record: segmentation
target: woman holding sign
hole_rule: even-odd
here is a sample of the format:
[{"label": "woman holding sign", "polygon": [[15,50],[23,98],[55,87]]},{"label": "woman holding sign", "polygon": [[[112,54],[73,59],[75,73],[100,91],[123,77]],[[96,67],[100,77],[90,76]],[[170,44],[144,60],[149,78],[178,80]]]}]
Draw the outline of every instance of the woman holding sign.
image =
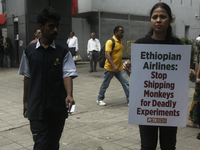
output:
[{"label": "woman holding sign", "polygon": [[[153,7],[150,12],[150,15],[151,29],[147,36],[143,38],[137,40],[135,43],[148,44],[173,44],[180,45],[182,44],[180,40],[172,35],[172,30],[171,25],[170,25],[173,20],[173,19],[170,7],[167,4],[163,3],[158,3],[153,6]],[[158,131],[159,129],[160,144],[161,150],[175,150],[176,141],[177,127],[159,126],[158,126],[139,125],[141,141],[141,150],[155,150],[157,146],[158,136]],[[128,61],[124,63],[124,71],[125,69],[128,74],[130,74],[130,65],[131,67],[130,61]]]}]

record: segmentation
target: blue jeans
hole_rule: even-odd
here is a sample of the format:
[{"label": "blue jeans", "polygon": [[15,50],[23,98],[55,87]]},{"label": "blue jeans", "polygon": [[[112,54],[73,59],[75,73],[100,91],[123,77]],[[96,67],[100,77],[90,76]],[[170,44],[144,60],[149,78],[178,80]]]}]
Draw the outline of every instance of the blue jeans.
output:
[{"label": "blue jeans", "polygon": [[99,94],[97,99],[99,100],[99,101],[104,99],[105,98],[105,94],[106,90],[108,87],[110,82],[114,75],[117,79],[118,79],[122,86],[124,90],[126,97],[128,103],[129,101],[129,84],[126,74],[124,70],[120,71],[118,74],[107,70],[105,68],[104,71],[104,79],[102,84],[100,88]]},{"label": "blue jeans", "polygon": [[5,55],[6,63],[7,63],[7,67],[10,67],[10,56],[9,55]]}]

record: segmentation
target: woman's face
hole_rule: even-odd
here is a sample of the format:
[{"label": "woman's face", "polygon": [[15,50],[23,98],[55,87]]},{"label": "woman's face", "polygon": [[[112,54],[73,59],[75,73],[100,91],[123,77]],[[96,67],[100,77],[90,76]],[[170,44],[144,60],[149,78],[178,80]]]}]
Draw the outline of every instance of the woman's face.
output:
[{"label": "woman's face", "polygon": [[161,34],[165,35],[167,31],[168,27],[171,22],[167,13],[166,10],[160,7],[159,7],[155,9],[152,14],[151,19],[151,26],[154,32],[152,33],[155,34]]}]

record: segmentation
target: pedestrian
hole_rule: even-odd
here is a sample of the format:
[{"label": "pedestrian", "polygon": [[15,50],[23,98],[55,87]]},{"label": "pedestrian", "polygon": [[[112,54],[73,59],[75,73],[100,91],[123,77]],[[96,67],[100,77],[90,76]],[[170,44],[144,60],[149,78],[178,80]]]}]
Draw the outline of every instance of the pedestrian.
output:
[{"label": "pedestrian", "polygon": [[[190,81],[196,81],[194,82],[199,83],[200,81],[200,79],[198,75],[200,70],[200,64],[198,65],[198,69],[197,74],[195,70],[191,69],[190,70],[189,77]],[[198,122],[198,127],[200,127],[200,98],[199,98],[196,103],[196,115]],[[198,140],[200,140],[200,133],[198,133],[196,137],[197,137]]]},{"label": "pedestrian", "polygon": [[114,76],[118,79],[122,86],[126,95],[127,103],[129,103],[129,84],[125,71],[123,70],[122,63],[122,57],[124,48],[121,39],[123,38],[124,30],[122,26],[116,26],[114,29],[114,33],[113,38],[115,42],[115,46],[113,50],[112,47],[113,43],[111,39],[110,39],[106,42],[105,49],[105,53],[106,59],[104,69],[104,78],[101,86],[100,89],[98,97],[97,104],[101,106],[105,106],[107,104],[103,101],[105,97],[106,88],[107,89],[113,76]]},{"label": "pedestrian", "polygon": [[70,53],[71,51],[72,56],[76,56],[76,54],[78,50],[78,38],[76,37],[74,32],[72,31],[71,30],[69,37],[68,35],[68,39],[66,43],[67,43]]},{"label": "pedestrian", "polygon": [[200,50],[200,34],[196,39],[197,47],[198,45],[198,50]]},{"label": "pedestrian", "polygon": [[59,13],[50,7],[46,7],[38,14],[37,18],[37,22],[42,34],[36,43],[30,45],[26,47],[23,53],[19,70],[19,74],[24,76],[24,93],[23,97],[24,111],[24,115],[28,114],[27,115],[30,123],[30,128],[33,136],[34,144],[34,150],[59,150],[59,141],[64,127],[65,121],[72,106],[75,102],[73,98],[73,86],[72,79],[78,76],[71,54],[66,47],[60,44],[56,43],[54,39],[55,39],[58,33],[58,29],[60,18]]},{"label": "pedestrian", "polygon": [[[147,36],[143,38],[137,40],[135,43],[140,44],[173,44],[180,45],[182,44],[180,40],[172,35],[172,30],[171,25],[170,25],[173,20],[173,19],[170,7],[166,4],[162,2],[161,2],[154,5],[150,12],[150,17],[151,29]],[[155,150],[157,146],[158,136],[158,129],[159,131],[159,138],[161,150],[175,150],[176,148],[176,143],[177,127],[161,126],[157,126],[139,125],[140,134],[141,140],[141,150]],[[130,68],[131,64],[129,59],[128,61],[123,64],[124,65],[124,69],[129,73],[131,72]]]},{"label": "pedestrian", "polygon": [[40,28],[36,28],[34,31],[35,39],[30,42],[30,44],[36,43],[38,40],[38,39],[41,35],[41,33]]},{"label": "pedestrian", "polygon": [[[199,66],[200,67],[199,65],[197,72],[196,77],[194,83],[195,81],[195,90],[193,96],[192,102],[190,107],[189,116],[189,120],[191,120],[191,122],[190,122],[185,126],[195,128],[199,128],[199,123],[200,123],[198,118],[197,109],[198,109],[197,104],[200,98],[200,70]],[[200,66],[200,63],[199,64]]]},{"label": "pedestrian", "polygon": [[5,59],[7,64],[7,68],[10,68],[10,58],[12,47],[12,43],[9,37],[8,38],[7,36],[6,41],[4,44],[5,50],[4,51]]},{"label": "pedestrian", "polygon": [[[98,54],[100,51],[101,47],[100,42],[96,37],[95,33],[93,33],[95,32],[91,33],[91,38],[88,42],[87,47],[87,55],[89,56],[90,64],[90,71],[89,71],[90,73],[94,71],[95,72],[97,72],[96,68],[97,64],[97,60]],[[94,66],[93,64],[94,61]]]},{"label": "pedestrian", "polygon": [[5,37],[1,36],[0,37],[0,68],[3,68],[3,64],[4,52],[4,47],[3,38]]}]

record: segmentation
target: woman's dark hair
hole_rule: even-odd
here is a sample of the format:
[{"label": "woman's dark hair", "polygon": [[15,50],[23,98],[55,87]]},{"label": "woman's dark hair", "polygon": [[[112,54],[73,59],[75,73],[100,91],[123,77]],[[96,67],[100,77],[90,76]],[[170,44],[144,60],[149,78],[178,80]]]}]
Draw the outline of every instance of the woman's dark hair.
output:
[{"label": "woman's dark hair", "polygon": [[[162,2],[155,4],[151,10],[150,13],[150,19],[152,15],[154,10],[160,7],[166,10],[167,13],[169,17],[169,21],[172,21],[173,20],[172,13],[170,7],[165,3]],[[170,41],[173,36],[172,32],[172,28],[170,24],[169,25],[167,30],[166,39],[168,41]],[[151,29],[150,32],[148,32],[146,36],[152,36],[153,34],[153,29]]]},{"label": "woman's dark hair", "polygon": [[45,23],[52,19],[58,22],[60,21],[60,14],[55,10],[51,7],[47,7],[42,10],[41,11],[38,15],[37,17],[37,21],[38,25],[40,23],[43,25],[45,25]]},{"label": "woman's dark hair", "polygon": [[121,26],[116,26],[114,29],[114,35],[116,31],[117,33],[119,30],[119,28],[124,28]]},{"label": "woman's dark hair", "polygon": [[10,38],[8,37],[6,37],[6,42],[11,45],[9,46],[12,47],[12,43]]}]

